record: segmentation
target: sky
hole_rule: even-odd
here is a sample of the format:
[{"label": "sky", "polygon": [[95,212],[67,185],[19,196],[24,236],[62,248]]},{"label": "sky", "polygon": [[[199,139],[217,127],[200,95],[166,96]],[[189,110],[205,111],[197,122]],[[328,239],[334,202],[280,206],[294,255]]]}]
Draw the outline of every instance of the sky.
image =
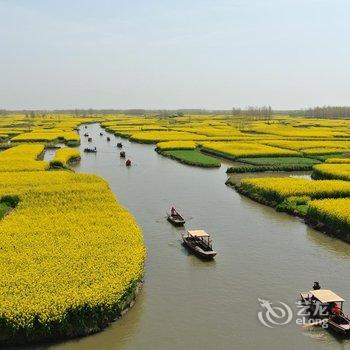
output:
[{"label": "sky", "polygon": [[213,109],[227,109],[268,104],[277,109],[294,109],[320,105],[350,105],[350,0],[128,0],[0,0],[0,109],[140,108],[153,109],[200,108]]}]

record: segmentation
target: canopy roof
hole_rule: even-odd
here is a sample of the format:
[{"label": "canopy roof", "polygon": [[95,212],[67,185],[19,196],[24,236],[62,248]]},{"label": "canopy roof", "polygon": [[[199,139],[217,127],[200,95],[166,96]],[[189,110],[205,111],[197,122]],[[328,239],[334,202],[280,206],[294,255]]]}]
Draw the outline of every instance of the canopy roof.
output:
[{"label": "canopy roof", "polygon": [[190,235],[194,237],[209,237],[209,234],[207,233],[203,230],[190,230],[188,231],[189,235]]},{"label": "canopy roof", "polygon": [[310,291],[310,295],[311,294],[322,303],[339,302],[344,302],[345,300],[333,292],[334,291],[323,289],[319,289],[321,290],[314,290]]}]

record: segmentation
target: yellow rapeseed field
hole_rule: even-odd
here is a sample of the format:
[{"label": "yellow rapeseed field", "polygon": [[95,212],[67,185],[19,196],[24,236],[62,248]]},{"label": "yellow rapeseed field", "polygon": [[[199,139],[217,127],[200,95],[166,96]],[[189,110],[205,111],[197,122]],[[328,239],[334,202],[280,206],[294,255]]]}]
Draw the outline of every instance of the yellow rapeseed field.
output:
[{"label": "yellow rapeseed field", "polygon": [[68,164],[70,161],[79,159],[80,157],[80,151],[77,149],[66,147],[57,150],[53,159],[50,163],[52,164],[64,166]]},{"label": "yellow rapeseed field", "polygon": [[349,242],[350,236],[350,197],[345,199],[328,199],[312,201],[309,203],[309,207],[308,214],[312,219],[321,221],[331,227],[335,230],[339,229],[344,236],[345,233],[345,237]]},{"label": "yellow rapeseed field", "polygon": [[350,141],[324,141],[326,140],[321,141],[313,140],[315,141],[291,140],[268,140],[260,142],[268,145],[278,147],[299,151],[305,152],[307,154],[321,154],[345,152],[350,150]]},{"label": "yellow rapeseed field", "polygon": [[[273,115],[268,120],[224,114],[212,115],[173,115],[169,117],[162,113],[134,116],[118,114],[112,115],[97,115],[92,113],[78,117],[67,114],[15,114],[0,118],[0,144],[7,148],[7,142],[31,142],[36,144],[23,144],[0,153],[0,196],[18,196],[20,201],[17,207],[0,222],[0,328],[3,339],[14,337],[23,338],[81,334],[94,330],[115,317],[123,297],[134,283],[142,278],[145,247],[140,229],[131,215],[118,203],[105,181],[94,175],[75,174],[71,171],[46,171],[48,163],[37,159],[45,147],[38,142],[53,143],[79,143],[79,136],[76,130],[81,123],[100,122],[106,129],[135,141],[153,143],[160,149],[193,149],[200,146],[217,155],[236,159],[242,157],[286,157],[290,156],[342,154],[350,151],[350,120],[325,120],[292,116]],[[270,200],[280,202],[292,196],[297,202],[299,196],[306,196],[310,215],[348,229],[349,217],[349,198],[333,199],[328,198],[350,197],[350,181],[334,180],[313,180],[290,178],[242,179],[242,187]],[[315,171],[326,177],[349,179],[349,163],[337,160],[315,166]],[[64,165],[79,154],[76,149],[64,148],[56,152],[55,160]]]},{"label": "yellow rapeseed field", "polygon": [[156,147],[161,150],[181,149],[195,149],[197,145],[194,141],[169,141],[167,142],[163,142],[157,143]]},{"label": "yellow rapeseed field", "polygon": [[24,133],[16,136],[12,138],[12,141],[40,141],[42,142],[47,141],[51,141],[55,140],[60,139],[67,141],[78,141],[80,140],[79,136],[76,132],[70,131],[64,131],[46,132],[43,130],[39,130],[41,131],[35,131],[28,133]]},{"label": "yellow rapeseed field", "polygon": [[242,180],[241,183],[242,188],[259,194],[268,199],[279,201],[292,196],[308,196],[312,198],[327,198],[350,197],[350,182],[338,180],[320,180],[316,181],[300,178],[272,178],[247,178]]},{"label": "yellow rapeseed field", "polygon": [[313,167],[315,177],[319,178],[334,179],[350,180],[350,164],[333,164],[329,163],[327,164],[318,164]]},{"label": "yellow rapeseed field", "polygon": [[164,141],[177,141],[194,140],[192,141],[199,140],[204,140],[208,138],[204,135],[200,135],[193,133],[186,132],[170,131],[143,131],[141,132],[133,133],[130,138],[131,140],[141,142],[145,142],[154,143]]},{"label": "yellow rapeseed field", "polygon": [[[44,145],[35,142],[66,141],[79,141],[79,135],[74,131],[82,121],[100,120],[97,118],[77,118],[66,115],[48,115],[44,117],[26,117],[19,115],[0,119],[0,128],[5,128],[12,142],[34,142],[13,147],[0,153],[0,198],[20,198],[17,207],[0,221],[0,321],[1,343],[22,341],[27,342],[67,336],[81,335],[101,329],[114,319],[125,305],[125,299],[143,276],[143,264],[145,256],[145,248],[141,232],[133,217],[118,203],[105,181],[95,175],[82,175],[69,171],[47,171],[49,163],[37,159],[44,152]],[[72,159],[80,156],[78,149],[62,148],[56,152],[54,161],[66,164]]]},{"label": "yellow rapeseed field", "polygon": [[44,146],[40,144],[34,144],[30,145],[24,144],[26,145],[21,145],[10,148],[4,151],[0,152],[0,172],[33,171],[40,171],[48,169],[49,167],[48,163],[44,161],[37,161],[38,156],[44,151]]},{"label": "yellow rapeseed field", "polygon": [[250,128],[255,132],[276,135],[282,137],[295,137],[307,139],[308,138],[321,138],[325,137],[327,138],[344,137],[344,136],[348,137],[348,135],[344,135],[344,132],[333,127],[320,127],[316,125],[312,127],[300,127],[296,128],[295,125],[289,125],[278,123],[264,123],[260,122],[255,124]]},{"label": "yellow rapeseed field", "polygon": [[[21,199],[18,207],[9,215],[2,220],[0,226],[0,317],[2,325],[6,325],[15,332],[24,329],[28,333],[42,329],[49,333],[55,333],[59,328],[63,332],[90,321],[85,317],[99,317],[102,311],[108,315],[108,310],[112,310],[132,283],[142,278],[145,249],[140,229],[133,218],[115,199],[106,182],[97,176],[77,174],[64,171],[41,172],[0,173],[0,196],[9,195],[17,195]],[[72,317],[72,321],[67,321],[68,314]]]},{"label": "yellow rapeseed field", "polygon": [[261,144],[255,143],[233,142],[204,142],[200,144],[206,149],[236,158],[243,157],[255,157],[278,156],[292,156],[299,155],[299,153],[295,151],[279,148]]}]

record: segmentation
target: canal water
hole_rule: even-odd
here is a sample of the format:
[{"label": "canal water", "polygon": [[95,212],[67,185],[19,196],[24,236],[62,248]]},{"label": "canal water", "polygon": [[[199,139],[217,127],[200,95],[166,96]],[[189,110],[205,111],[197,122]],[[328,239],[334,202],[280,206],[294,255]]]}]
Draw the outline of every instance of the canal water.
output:
[{"label": "canal water", "polygon": [[[293,312],[297,311],[295,304],[299,292],[311,289],[314,281],[319,280],[322,286],[329,288],[350,299],[350,245],[323,235],[309,228],[297,219],[254,202],[240,195],[224,184],[226,180],[226,166],[216,169],[204,169],[187,166],[161,156],[154,151],[154,146],[134,143],[109,134],[111,141],[106,141],[106,134],[96,123],[81,129],[81,163],[75,167],[75,171],[98,174],[107,180],[121,203],[131,211],[142,228],[148,252],[144,287],[134,307],[125,315],[101,333],[81,339],[35,348],[58,350],[83,350],[188,349],[194,350],[231,349],[350,349],[350,341],[338,339],[328,332],[317,327],[303,327],[296,324],[294,313],[292,321],[285,325],[261,324],[257,314],[263,311],[258,299],[271,301],[274,306],[282,307],[281,301],[290,306]],[[181,243],[181,229],[175,228],[166,221],[166,212],[173,204],[187,218],[186,229],[204,229],[212,235],[215,249],[218,253],[214,262],[204,262],[188,253]],[[118,141],[122,142],[128,158],[132,160],[132,165],[129,169],[119,157]],[[86,146],[97,146],[98,154],[87,154],[82,151]],[[83,135],[87,131],[94,141],[89,144]],[[345,311],[350,310],[350,300],[345,306]],[[273,318],[278,324],[285,320]],[[263,320],[267,321],[266,314],[261,313]]]}]

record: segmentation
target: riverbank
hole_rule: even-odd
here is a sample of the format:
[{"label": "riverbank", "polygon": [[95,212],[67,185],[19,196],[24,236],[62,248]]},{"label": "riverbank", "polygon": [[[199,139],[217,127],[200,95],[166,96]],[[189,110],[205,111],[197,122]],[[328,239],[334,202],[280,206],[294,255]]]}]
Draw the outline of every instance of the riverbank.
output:
[{"label": "riverbank", "polygon": [[225,184],[234,189],[240,194],[256,202],[273,208],[279,212],[283,212],[292,216],[297,217],[303,221],[307,225],[317,231],[342,240],[345,242],[350,243],[350,236],[346,225],[333,225],[329,223],[329,217],[317,213],[315,209],[308,205],[311,200],[311,198],[307,196],[299,196],[287,198],[283,200],[279,200],[275,197],[266,196],[261,194],[259,191],[255,191],[247,186],[242,185],[240,181],[233,181],[229,178]]},{"label": "riverbank", "polygon": [[113,322],[119,319],[133,307],[136,301],[137,296],[141,290],[143,281],[139,280],[131,284],[126,290],[120,299],[116,303],[109,305],[98,305],[95,307],[90,307],[87,305],[69,310],[64,316],[64,322],[52,322],[44,325],[38,320],[33,323],[31,329],[25,328],[19,328],[15,329],[9,324],[5,318],[0,318],[0,344],[10,346],[50,343],[54,343],[65,340],[79,338],[100,332],[109,326]]}]

